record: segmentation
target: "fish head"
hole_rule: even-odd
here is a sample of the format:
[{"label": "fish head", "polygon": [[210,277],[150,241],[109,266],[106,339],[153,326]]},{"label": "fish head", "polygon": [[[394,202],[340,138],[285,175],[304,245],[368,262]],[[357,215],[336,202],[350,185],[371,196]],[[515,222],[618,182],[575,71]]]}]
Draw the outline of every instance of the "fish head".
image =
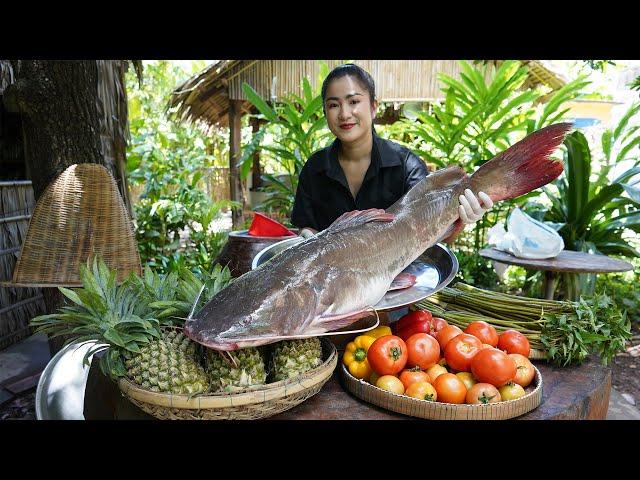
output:
[{"label": "fish head", "polygon": [[315,316],[317,293],[309,283],[294,276],[278,279],[277,275],[268,282],[268,271],[263,269],[249,272],[240,277],[212,298],[193,318],[185,321],[184,333],[195,342],[216,350],[231,350],[274,343],[288,336],[300,334]]}]

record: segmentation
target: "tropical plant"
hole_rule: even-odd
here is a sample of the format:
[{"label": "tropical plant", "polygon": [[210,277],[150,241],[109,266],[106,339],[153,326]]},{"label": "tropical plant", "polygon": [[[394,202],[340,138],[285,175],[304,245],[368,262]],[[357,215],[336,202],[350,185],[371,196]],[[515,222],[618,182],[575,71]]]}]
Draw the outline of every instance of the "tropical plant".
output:
[{"label": "tropical plant", "polygon": [[166,61],[145,63],[145,84],[139,88],[133,75],[128,75],[130,126],[131,139],[127,153],[128,178],[134,192],[139,193],[134,203],[137,238],[142,262],[162,272],[174,271],[186,266],[191,269],[208,271],[226,239],[226,232],[216,232],[211,227],[222,211],[237,204],[226,200],[214,201],[207,192],[209,188],[208,179],[213,169],[224,166],[228,157],[228,143],[225,131],[213,128],[206,134],[195,126],[180,124],[167,118],[166,101],[174,87],[190,73]]},{"label": "tropical plant", "polygon": [[[640,158],[634,148],[640,143],[639,124],[629,123],[640,110],[640,104],[632,106],[613,130],[606,130],[601,138],[603,157],[600,162],[600,171],[592,174],[592,166],[595,162],[587,138],[578,130],[565,138],[565,172],[554,184],[556,188],[544,187],[544,191],[552,206],[547,209],[536,202],[527,206],[527,211],[539,218],[562,225],[558,232],[563,238],[566,249],[630,257],[640,257],[637,247],[625,232],[640,233]],[[580,294],[593,294],[595,276],[589,275],[564,274],[564,295],[575,299]],[[614,167],[626,164],[628,168],[622,173],[613,178]]]},{"label": "tropical plant", "polygon": [[[259,117],[267,121],[244,148],[238,165],[242,179],[246,178],[250,171],[253,153],[257,151],[265,152],[266,161],[276,162],[277,171],[263,174],[264,185],[262,189],[267,195],[266,200],[256,208],[278,212],[283,216],[288,217],[292,209],[300,171],[313,152],[325,146],[331,137],[322,108],[322,99],[318,91],[314,92],[308,79],[304,78],[302,84],[303,97],[293,94],[277,102],[272,106],[268,105],[252,87],[246,83],[243,84],[243,90],[247,98],[260,113]],[[326,64],[321,64],[321,76],[326,76]],[[272,137],[272,142],[266,142],[266,137]]]}]

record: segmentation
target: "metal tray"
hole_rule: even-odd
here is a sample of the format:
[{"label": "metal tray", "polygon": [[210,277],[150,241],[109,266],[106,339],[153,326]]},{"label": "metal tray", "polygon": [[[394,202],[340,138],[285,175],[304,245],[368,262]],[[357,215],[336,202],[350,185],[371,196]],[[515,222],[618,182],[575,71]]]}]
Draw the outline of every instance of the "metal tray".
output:
[{"label": "metal tray", "polygon": [[[459,265],[456,257],[445,245],[437,244],[428,249],[402,271],[415,275],[417,283],[408,289],[390,291],[373,307],[377,312],[391,311],[406,307],[428,297],[448,285],[457,273]],[[294,237],[276,243],[265,248],[256,255],[252,262],[252,269],[254,269],[273,258],[273,257],[291,247],[304,241],[303,237]]]},{"label": "metal tray", "polygon": [[96,346],[95,342],[91,341],[79,344],[72,343],[63,348],[49,361],[40,378],[37,386],[35,404],[36,416],[37,420],[84,420],[84,403],[85,389],[90,367],[83,364],[83,357],[91,348]]}]

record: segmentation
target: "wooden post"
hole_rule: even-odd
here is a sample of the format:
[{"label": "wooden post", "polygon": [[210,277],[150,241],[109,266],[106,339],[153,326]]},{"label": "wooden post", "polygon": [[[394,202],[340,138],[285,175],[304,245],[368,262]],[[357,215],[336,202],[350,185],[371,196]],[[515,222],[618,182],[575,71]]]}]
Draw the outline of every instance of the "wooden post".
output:
[{"label": "wooden post", "polygon": [[[253,155],[252,172],[252,191],[257,191],[258,188],[262,186],[261,174],[260,159],[260,155],[259,151],[255,151]],[[250,121],[252,128],[252,134],[256,135],[259,130],[261,122],[258,118],[253,117]]]},{"label": "wooden post", "polygon": [[244,225],[244,217],[243,212],[245,207],[245,203],[238,171],[237,164],[241,154],[241,122],[242,114],[241,110],[242,100],[230,100],[229,113],[229,170],[230,192],[231,200],[242,203],[242,207],[233,209],[232,214],[233,230],[238,230]]}]

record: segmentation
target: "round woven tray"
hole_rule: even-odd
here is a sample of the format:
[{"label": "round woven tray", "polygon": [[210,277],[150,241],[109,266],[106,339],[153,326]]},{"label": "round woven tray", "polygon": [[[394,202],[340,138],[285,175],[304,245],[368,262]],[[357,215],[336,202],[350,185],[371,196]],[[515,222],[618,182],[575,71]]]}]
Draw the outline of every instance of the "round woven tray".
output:
[{"label": "round woven tray", "polygon": [[324,363],[319,366],[294,378],[251,388],[231,393],[219,393],[194,396],[190,398],[186,395],[176,395],[147,391],[125,379],[119,379],[119,386],[122,393],[133,403],[147,413],[159,419],[214,420],[247,420],[265,418],[288,410],[316,394],[329,379],[336,367],[338,355],[335,346],[327,340],[321,338]]},{"label": "round woven tray", "polygon": [[352,376],[343,364],[341,370],[344,384],[347,390],[360,399],[386,409],[399,413],[420,418],[436,420],[500,420],[512,418],[522,415],[538,407],[542,399],[542,378],[538,369],[534,365],[535,375],[533,382],[525,390],[527,394],[519,399],[488,404],[455,404],[439,402],[431,402],[389,392]]}]

